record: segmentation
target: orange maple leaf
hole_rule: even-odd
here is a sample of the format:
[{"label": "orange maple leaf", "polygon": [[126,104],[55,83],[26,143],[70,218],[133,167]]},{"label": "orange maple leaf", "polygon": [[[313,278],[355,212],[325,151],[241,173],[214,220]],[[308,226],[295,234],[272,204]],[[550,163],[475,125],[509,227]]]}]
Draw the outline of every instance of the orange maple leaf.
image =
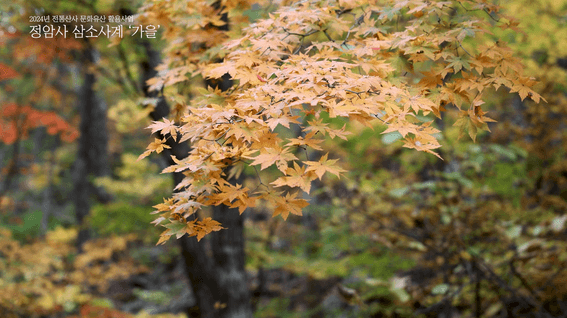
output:
[{"label": "orange maple leaf", "polygon": [[234,186],[229,183],[225,183],[218,186],[219,192],[214,194],[210,198],[215,202],[214,205],[219,205],[224,203],[228,204],[235,200],[245,196],[249,189],[246,187],[242,188],[242,185],[238,184],[234,185]]},{"label": "orange maple leaf", "polygon": [[229,206],[232,208],[237,208],[239,209],[239,213],[242,214],[245,210],[246,208],[251,207],[255,207],[256,205],[256,201],[261,197],[250,197],[246,194],[247,195],[241,196],[234,202]]},{"label": "orange maple leaf", "polygon": [[289,146],[307,146],[312,148],[316,150],[324,150],[318,144],[322,143],[324,141],[322,140],[318,140],[313,138],[317,132],[311,131],[304,137],[300,136],[297,138],[290,138],[289,140],[290,142],[286,145]]},{"label": "orange maple leaf", "polygon": [[290,213],[300,216],[302,215],[302,209],[310,204],[306,200],[302,199],[295,199],[298,193],[296,192],[292,194],[288,194],[284,197],[280,197],[276,198],[276,205],[275,209],[273,213],[273,217],[281,214],[282,217],[285,221]]},{"label": "orange maple leaf", "polygon": [[156,151],[157,153],[161,153],[165,148],[170,149],[168,148],[172,148],[164,143],[167,141],[165,139],[161,139],[155,138],[154,142],[150,143],[148,146],[146,151],[138,157],[137,161],[138,161],[148,156],[153,152]]},{"label": "orange maple leaf", "polygon": [[328,160],[328,153],[321,157],[319,161],[305,161],[304,163],[309,166],[305,171],[313,171],[317,176],[321,181],[321,179],[325,172],[329,172],[335,175],[340,178],[340,173],[347,171],[333,165],[338,161],[338,159]]},{"label": "orange maple leaf", "polygon": [[280,177],[270,184],[274,184],[276,188],[277,187],[287,186],[292,187],[298,187],[307,193],[310,193],[311,181],[315,179],[312,172],[307,171],[305,166],[301,167],[294,161],[294,168],[288,168],[286,174],[288,175]]},{"label": "orange maple leaf", "polygon": [[214,220],[213,221],[211,217],[209,217],[202,220],[203,221],[198,221],[196,222],[195,231],[192,236],[197,236],[197,240],[199,241],[206,235],[212,232],[213,231],[219,231],[222,229],[227,229],[223,227],[222,227],[220,223]]}]

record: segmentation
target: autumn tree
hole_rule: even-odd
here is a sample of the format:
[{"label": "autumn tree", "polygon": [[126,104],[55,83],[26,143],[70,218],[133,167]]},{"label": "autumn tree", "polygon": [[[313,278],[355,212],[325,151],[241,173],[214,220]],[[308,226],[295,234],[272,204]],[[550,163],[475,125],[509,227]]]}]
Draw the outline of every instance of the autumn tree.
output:
[{"label": "autumn tree", "polygon": [[[38,167],[36,157],[44,144],[70,143],[78,137],[77,129],[73,125],[71,116],[64,114],[69,108],[72,97],[68,95],[62,80],[66,76],[56,61],[63,63],[71,59],[70,52],[79,47],[78,43],[59,38],[35,39],[24,34],[22,30],[28,21],[23,22],[18,12],[23,11],[28,7],[21,3],[2,4],[0,9],[2,20],[0,27],[2,48],[0,52],[0,104],[0,142],[6,145],[2,152],[10,157],[2,168],[1,177],[3,181],[0,187],[0,201],[9,202],[8,192],[14,187],[15,180],[18,174],[28,174]],[[45,209],[42,222],[42,230],[46,229],[49,212],[51,205],[49,192],[53,189],[49,185],[45,190]],[[22,144],[31,139],[37,142],[34,153],[29,153]]]},{"label": "autumn tree", "polygon": [[[212,257],[208,256],[205,246],[192,239],[185,237],[179,240],[186,271],[192,289],[197,301],[194,311],[199,317],[247,317],[253,315],[249,300],[250,294],[248,290],[247,275],[244,269],[245,258],[244,247],[243,219],[236,213],[226,206],[214,206],[213,211],[213,216],[225,224],[230,226],[230,230],[222,233],[215,233],[209,237]],[[157,98],[150,116],[155,121],[165,118],[171,113],[177,118],[181,115],[184,106],[174,100],[169,102],[160,94],[156,91],[154,78],[157,74],[156,69],[160,69],[161,57],[149,40],[142,40],[141,45],[144,49],[146,55],[140,64],[142,72],[143,91],[146,96],[152,98]],[[202,35],[214,38],[229,30],[228,16],[218,1],[213,4],[205,6],[198,4],[195,9],[212,16],[218,15],[224,24],[220,25],[208,23],[193,31],[201,35],[193,38],[187,38],[191,45],[197,47],[202,52],[208,49],[217,42],[205,41]],[[178,143],[172,138],[164,142],[162,154],[170,165],[176,162],[171,158],[183,158],[188,154],[189,150],[187,143]],[[232,84],[226,75],[222,81],[206,80],[206,85],[217,87],[222,90],[228,90]],[[184,176],[182,172],[174,172],[173,176],[175,187],[183,181]],[[172,29],[176,26],[162,18],[159,23]],[[145,8],[149,16],[158,8]],[[164,134],[158,134],[158,138],[164,140]],[[172,15],[166,18],[172,20],[176,17]]]},{"label": "autumn tree", "polygon": [[[202,316],[249,316],[243,267],[242,214],[248,207],[265,207],[286,220],[290,214],[301,215],[313,190],[315,180],[326,180],[325,175],[341,176],[345,172],[340,163],[341,158],[325,145],[340,140],[350,140],[353,121],[373,128],[382,125],[385,134],[398,133],[405,147],[439,156],[440,135],[447,112],[457,116],[454,125],[473,139],[493,121],[486,113],[485,103],[496,91],[517,93],[517,100],[539,102],[542,97],[531,88],[537,81],[524,75],[519,53],[502,41],[517,33],[518,21],[502,13],[499,6],[481,1],[282,1],[277,4],[259,4],[264,17],[248,26],[244,11],[252,6],[253,1],[151,1],[139,13],[140,22],[160,25],[166,42],[161,65],[159,54],[149,41],[141,41],[146,60],[142,60],[140,74],[146,105],[155,104],[149,113],[154,122],[149,127],[156,137],[140,158],[155,152],[167,156],[169,167],[163,171],[173,173],[176,187],[171,198],[156,206],[158,218],[153,223],[166,228],[157,244],[165,243],[171,236],[179,238]],[[464,196],[475,195],[452,183],[447,194],[421,202],[435,216],[443,215],[443,208],[459,206],[463,212],[476,211],[448,220],[439,217],[440,227],[422,226],[421,236],[411,232],[412,210],[383,208],[402,224],[397,229],[426,248],[443,254],[444,267],[464,264],[479,287],[482,279],[492,279],[503,290],[509,287],[475,251],[467,246],[477,235],[473,228],[476,221],[489,224],[488,212],[494,202],[472,207],[455,193]],[[91,187],[87,174],[101,175],[108,172],[105,162],[105,107],[95,95],[96,47],[81,47],[85,63],[83,88],[81,138],[77,163],[75,200],[80,219],[86,215]],[[25,94],[21,92],[16,103],[6,103],[2,110],[2,140],[18,151],[18,142],[38,119],[52,132],[74,137],[61,118],[36,109],[34,104],[44,96],[32,94],[32,107],[20,106]],[[543,140],[530,148],[541,152],[558,139],[552,132],[561,123],[550,119],[548,108],[530,106],[527,120],[534,124],[525,135]],[[520,280],[529,296],[517,295],[513,288],[510,293],[531,307],[539,297],[516,271],[527,266],[517,266],[514,258],[503,258],[508,272]],[[5,82],[18,80],[19,73],[0,62],[0,84],[7,93],[15,90]],[[516,253],[523,261],[528,250],[545,250],[560,265],[552,249],[531,241]],[[561,112],[562,93],[550,83],[545,93],[558,93],[550,101],[556,114]],[[528,63],[531,69],[544,65],[555,71],[563,63],[555,57],[542,59],[538,66]],[[209,260],[201,241],[206,235],[212,242],[213,260]],[[125,66],[128,79],[117,82],[136,91],[138,86]],[[562,168],[557,165],[540,176],[543,184]],[[26,64],[23,47],[10,52]],[[212,207],[213,217],[201,217],[200,208]],[[49,58],[57,50],[48,50],[57,40],[42,44]],[[406,198],[419,201],[417,184]],[[509,236],[519,236],[523,230],[514,225]],[[53,60],[37,53],[42,64],[49,65]],[[381,199],[375,192],[364,198],[366,202]],[[121,44],[112,43],[126,64]],[[316,159],[308,155],[314,151],[322,151],[323,155]],[[554,231],[558,226],[546,225],[542,231]],[[79,6],[84,13],[97,8]],[[454,287],[447,278],[443,288]],[[498,248],[496,253],[506,254],[506,248]],[[481,316],[481,304],[478,300],[477,316]],[[92,142],[100,146],[91,149],[88,144]],[[451,300],[448,296],[441,299],[442,304]],[[447,247],[447,240],[458,242]]]},{"label": "autumn tree", "polygon": [[[332,124],[334,118],[348,118],[370,126],[376,119],[388,127],[385,132],[398,131],[402,136],[405,147],[438,155],[433,151],[441,146],[435,135],[440,132],[421,116],[439,116],[449,107],[456,108],[460,117],[455,124],[474,139],[479,129],[488,130],[487,123],[492,121],[483,110],[483,97],[489,91],[504,86],[539,103],[541,96],[529,88],[536,82],[523,75],[520,61],[501,40],[493,40],[490,45],[475,48],[470,40],[488,36],[489,23],[494,23],[503,28],[516,26],[515,20],[498,12],[499,6],[480,2],[435,2],[409,1],[388,3],[347,1],[329,2],[302,1],[284,5],[268,17],[249,26],[240,37],[227,40],[222,47],[214,47],[203,53],[200,59],[182,56],[161,67],[162,75],[153,81],[156,88],[166,83],[175,84],[185,73],[219,79],[228,73],[237,84],[228,91],[210,89],[189,101],[180,101],[185,113],[177,120],[162,119],[149,127],[167,137],[154,140],[140,158],[164,149],[168,137],[178,142],[190,141],[192,148],[187,157],[167,168],[163,172],[183,172],[185,176],[172,198],[157,206],[159,217],[155,223],[168,227],[158,243],[163,243],[173,235],[180,237],[186,234],[200,238],[212,231],[220,230],[222,225],[210,219],[186,221],[203,206],[227,205],[239,209],[240,213],[262,201],[273,208],[274,216],[280,215],[285,219],[291,214],[301,215],[301,209],[309,204],[300,195],[301,191],[309,193],[312,181],[329,173],[339,176],[343,171],[334,159],[324,156],[318,161],[303,160],[292,152],[295,148],[316,149],[324,137],[347,139],[349,132]],[[228,183],[225,170],[232,166],[231,175],[239,175],[245,167],[251,167],[258,174],[254,186]],[[304,138],[286,138],[291,125],[299,125],[306,134]],[[216,55],[225,56],[223,63],[214,63]],[[233,2],[227,2],[225,10],[229,12]],[[210,23],[223,24],[211,17]],[[210,22],[206,18],[200,25]]]},{"label": "autumn tree", "polygon": [[[384,125],[384,133],[399,132],[404,146],[438,156],[440,126],[436,127],[432,118],[442,118],[445,111],[452,110],[459,118],[453,123],[474,140],[480,130],[489,130],[488,123],[493,122],[483,107],[486,98],[501,87],[517,93],[522,101],[528,97],[537,103],[543,98],[531,88],[535,80],[524,75],[521,61],[505,43],[490,32],[491,28],[515,29],[518,21],[501,13],[498,5],[477,1],[444,2],[406,1],[315,1],[283,2],[280,8],[242,30],[209,32],[206,25],[225,25],[220,14],[236,17],[244,2],[221,1],[221,11],[211,9],[206,3],[194,2],[187,10],[178,8],[172,3],[160,2],[149,4],[143,12],[150,21],[160,21],[169,26],[163,36],[171,41],[165,51],[165,62],[158,67],[158,76],[148,82],[150,89],[160,90],[176,104],[175,116],[156,121],[148,128],[159,135],[139,158],[171,148],[172,143],[192,143],[187,156],[172,156],[173,164],[163,171],[185,175],[171,198],[156,206],[158,217],[154,224],[166,227],[158,243],[163,243],[171,237],[194,236],[199,240],[210,233],[230,226],[216,219],[195,217],[202,206],[228,206],[242,213],[249,207],[264,206],[286,219],[291,214],[300,215],[308,203],[303,194],[311,192],[312,182],[330,174],[338,177],[345,172],[330,152],[317,160],[310,160],[307,151],[322,150],[325,139],[348,139],[347,120],[354,120],[370,127]],[[202,89],[190,99],[183,93],[190,76],[220,80],[228,75],[236,84],[228,90]],[[254,175],[253,180],[237,183],[228,180],[243,173]]]}]

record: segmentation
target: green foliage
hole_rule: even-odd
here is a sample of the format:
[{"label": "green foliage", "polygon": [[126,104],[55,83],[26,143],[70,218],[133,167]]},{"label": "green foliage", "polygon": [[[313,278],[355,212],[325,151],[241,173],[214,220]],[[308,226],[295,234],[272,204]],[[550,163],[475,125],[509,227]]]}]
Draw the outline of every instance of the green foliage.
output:
[{"label": "green foliage", "polygon": [[487,178],[486,183],[494,192],[508,199],[514,199],[516,207],[520,206],[521,189],[516,186],[517,182],[525,178],[525,172],[526,174],[525,166],[521,164],[496,163],[493,167],[491,175]]},{"label": "green foliage", "polygon": [[270,317],[295,318],[299,316],[298,314],[295,314],[288,311],[289,299],[285,298],[275,298],[270,300],[268,304],[258,309],[255,313],[255,318],[266,318]]},{"label": "green foliage", "polygon": [[93,298],[90,302],[90,303],[92,306],[108,308],[113,308],[113,304],[112,301],[106,298]]},{"label": "green foliage", "polygon": [[[466,144],[447,149],[444,155],[446,162],[431,173],[424,173],[433,166],[427,162],[419,163],[420,169],[410,169],[415,162],[411,155],[401,157],[399,168],[370,175],[359,174],[358,179],[346,183],[346,192],[336,192],[341,181],[335,181],[327,189],[327,195],[349,212],[351,228],[378,238],[380,243],[390,246],[392,253],[414,259],[399,267],[406,269],[413,267],[433,273],[428,281],[414,276],[415,282],[402,277],[391,277],[402,273],[398,271],[380,272],[380,268],[389,268],[391,261],[397,264],[402,262],[388,257],[369,266],[369,248],[365,247],[365,252],[350,259],[356,262],[348,264],[365,274],[371,273],[377,281],[371,280],[369,286],[363,284],[357,287],[366,302],[370,302],[367,312],[393,313],[407,305],[409,300],[418,301],[423,307],[432,306],[444,297],[453,297],[453,304],[461,306],[469,313],[474,300],[470,285],[475,279],[467,268],[478,265],[483,269],[482,302],[499,302],[502,293],[509,293],[512,288],[520,292],[530,288],[541,288],[542,284],[551,283],[546,272],[561,275],[560,269],[566,258],[564,242],[551,240],[554,234],[564,232],[566,216],[540,208],[528,208],[522,204],[531,185],[526,172],[527,156],[526,151],[513,145],[487,144],[482,145]],[[494,282],[495,275],[511,282],[506,288]],[[546,297],[563,293],[563,289],[554,291],[548,290]],[[380,307],[371,303],[376,299],[388,304]],[[548,264],[531,270],[527,264]],[[490,309],[493,315],[497,314],[502,305]],[[388,285],[383,279],[388,279],[398,284]],[[556,289],[561,278],[555,278]],[[441,266],[454,268],[448,272]],[[512,262],[514,270],[509,269]]]},{"label": "green foliage", "polygon": [[162,291],[158,290],[144,290],[137,288],[136,287],[133,291],[136,296],[142,300],[156,304],[162,304],[160,305],[167,304],[170,300],[170,295]]},{"label": "green foliage", "polygon": [[526,153],[523,149],[513,146],[504,146],[496,144],[487,144],[483,146],[484,150],[478,145],[470,145],[465,153],[462,161],[463,171],[458,173],[459,178],[466,178],[468,185],[471,181],[467,178],[475,178],[478,187],[486,186],[502,197],[513,202],[515,207],[519,208],[521,204],[520,200],[527,184],[520,185],[528,179],[526,165]]},{"label": "green foliage", "polygon": [[351,267],[362,271],[361,273],[377,279],[388,279],[394,276],[394,274],[401,270],[407,270],[415,266],[415,261],[409,258],[405,258],[398,254],[397,254],[390,250],[386,250],[379,254],[375,254],[370,252],[364,252],[350,257],[349,264]]},{"label": "green foliage", "polygon": [[110,177],[102,177],[95,180],[96,185],[104,187],[106,190],[115,195],[120,199],[143,204],[150,204],[155,202],[167,195],[172,187],[172,181],[170,176],[159,174],[159,169],[156,164],[146,161],[138,161],[136,156],[130,153],[126,153],[121,156],[121,166],[116,169],[117,180]]},{"label": "green foliage", "polygon": [[21,218],[15,218],[19,220],[17,223],[13,222],[7,222],[6,216],[1,224],[2,227],[9,229],[12,233],[13,238],[17,240],[22,243],[32,240],[38,236],[41,232],[41,223],[43,212],[39,210],[35,210],[24,213]]},{"label": "green foliage", "polygon": [[[260,267],[265,269],[280,268],[298,275],[307,275],[312,279],[325,279],[335,277],[357,281],[352,287],[358,290],[362,299],[388,299],[390,305],[365,307],[355,311],[345,311],[339,308],[335,309],[334,314],[350,317],[364,317],[377,312],[383,313],[400,309],[394,306],[399,294],[406,293],[388,282],[395,273],[411,268],[416,264],[414,260],[397,253],[372,240],[368,235],[355,233],[344,221],[349,215],[348,211],[335,207],[320,205],[307,208],[308,213],[313,213],[320,217],[321,230],[315,233],[303,233],[299,236],[280,234],[276,240],[291,241],[293,248],[288,250],[271,248],[266,232],[261,231],[258,226],[245,228],[249,239],[246,245],[247,251],[247,269],[256,270]],[[332,315],[320,306],[299,312],[289,308],[289,299],[278,297],[259,307],[255,317],[273,317],[275,312],[277,317],[309,317],[311,313],[315,315],[324,313]],[[281,231],[294,233],[303,229],[285,223],[280,225],[289,229]]]},{"label": "green foliage", "polygon": [[144,241],[148,242],[157,238],[158,231],[152,227],[146,225],[154,219],[151,213],[151,207],[133,205],[127,202],[119,201],[107,204],[100,204],[93,207],[90,214],[88,221],[91,227],[100,235],[105,236],[135,233],[142,237]]}]

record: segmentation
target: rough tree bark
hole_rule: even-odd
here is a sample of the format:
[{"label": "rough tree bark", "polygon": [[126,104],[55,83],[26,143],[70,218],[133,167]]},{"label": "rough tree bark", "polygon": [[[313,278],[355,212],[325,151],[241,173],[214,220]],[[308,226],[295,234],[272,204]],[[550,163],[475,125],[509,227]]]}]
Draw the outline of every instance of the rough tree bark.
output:
[{"label": "rough tree bark", "polygon": [[[244,268],[245,260],[243,226],[243,220],[236,209],[230,209],[225,205],[213,207],[213,218],[221,223],[226,229],[209,234],[205,239],[210,239],[212,248],[212,259],[207,255],[204,242],[197,242],[197,238],[185,236],[178,240],[182,251],[182,256],[186,266],[186,273],[191,283],[191,287],[197,301],[197,308],[196,313],[198,317],[209,318],[215,317],[224,318],[239,318],[252,317],[252,310],[250,304],[250,295],[247,284],[246,272]],[[159,99],[154,110],[150,115],[153,120],[160,120],[169,115],[170,109],[163,97],[156,92],[149,92],[146,81],[156,75],[155,67],[160,63],[159,53],[152,49],[151,44],[147,41],[142,42],[147,58],[141,65],[143,89],[145,96]],[[174,155],[179,159],[186,157],[190,149],[186,143],[180,144],[169,138],[167,143],[172,149],[166,149],[162,154],[169,164],[174,164],[170,155]],[[182,173],[174,173],[173,176],[175,185],[181,182],[184,177]],[[221,89],[226,90],[231,86],[227,79],[216,85]],[[227,304],[225,308],[215,309],[215,303]]]}]

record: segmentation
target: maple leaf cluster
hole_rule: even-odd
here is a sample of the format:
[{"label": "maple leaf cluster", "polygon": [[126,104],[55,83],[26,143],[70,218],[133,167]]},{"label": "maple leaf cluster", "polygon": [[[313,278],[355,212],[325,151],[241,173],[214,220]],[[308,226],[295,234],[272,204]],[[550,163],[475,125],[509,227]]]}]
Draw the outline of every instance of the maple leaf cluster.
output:
[{"label": "maple leaf cluster", "polygon": [[[322,150],[321,143],[327,137],[347,140],[347,126],[337,127],[330,123],[333,118],[352,119],[371,127],[377,122],[387,125],[384,133],[399,132],[403,138],[404,146],[440,156],[433,150],[441,146],[436,137],[439,132],[430,121],[423,122],[420,118],[430,115],[438,117],[449,106],[457,108],[461,117],[455,124],[474,139],[479,128],[488,130],[487,123],[492,121],[481,108],[486,91],[504,86],[537,102],[542,98],[531,89],[535,81],[522,75],[521,63],[501,41],[475,48],[471,39],[489,36],[489,21],[499,14],[497,6],[480,1],[390,1],[386,4],[376,1],[313,1],[284,5],[264,19],[252,24],[231,40],[226,31],[206,27],[218,24],[218,15],[231,11],[231,0],[216,9],[192,3],[194,12],[214,15],[202,21],[191,19],[182,27],[178,21],[182,13],[170,14],[172,25],[168,31],[178,35],[177,43],[198,49],[190,54],[176,45],[168,48],[169,56],[158,77],[151,82],[156,87],[179,82],[180,76],[202,76],[215,80],[229,74],[235,85],[227,91],[209,88],[189,102],[182,102],[184,113],[176,123],[165,119],[150,126],[153,133],[158,132],[179,142],[191,142],[192,149],[187,157],[166,168],[163,172],[183,172],[185,176],[167,205],[159,207],[160,222],[182,222],[202,206],[225,204],[242,212],[262,199],[273,207],[274,214],[287,218],[289,213],[299,215],[308,202],[300,196],[301,191],[310,193],[311,182],[328,172],[337,176],[344,171],[325,155],[318,161],[308,161],[300,150]],[[257,185],[253,190],[240,184],[233,185],[226,181],[226,169],[233,166],[241,171],[245,165],[254,168],[258,176]],[[165,140],[156,139],[141,157],[163,150]],[[189,229],[175,232],[166,231],[164,241],[173,234],[186,233],[197,235],[197,227],[188,222]],[[271,183],[265,183],[260,176],[266,170],[279,173]],[[499,26],[508,27],[513,19],[507,16]],[[165,1],[150,7],[167,6]],[[188,29],[193,33],[185,34],[180,31]]]}]

